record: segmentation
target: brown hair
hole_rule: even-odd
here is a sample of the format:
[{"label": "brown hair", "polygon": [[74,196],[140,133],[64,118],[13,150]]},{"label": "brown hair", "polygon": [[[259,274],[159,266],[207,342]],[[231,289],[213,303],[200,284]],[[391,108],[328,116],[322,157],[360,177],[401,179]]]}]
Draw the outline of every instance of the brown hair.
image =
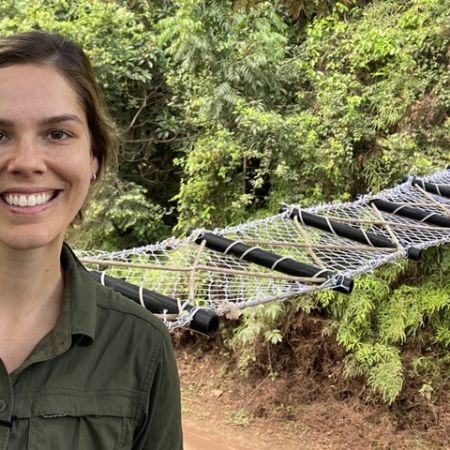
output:
[{"label": "brown hair", "polygon": [[98,161],[99,167],[97,175],[101,175],[104,171],[107,164],[115,161],[117,146],[117,135],[115,127],[108,115],[90,61],[79,45],[61,35],[40,31],[29,31],[0,38],[0,68],[16,64],[46,64],[54,67],[71,85],[77,94],[86,115],[91,138],[91,151]]}]

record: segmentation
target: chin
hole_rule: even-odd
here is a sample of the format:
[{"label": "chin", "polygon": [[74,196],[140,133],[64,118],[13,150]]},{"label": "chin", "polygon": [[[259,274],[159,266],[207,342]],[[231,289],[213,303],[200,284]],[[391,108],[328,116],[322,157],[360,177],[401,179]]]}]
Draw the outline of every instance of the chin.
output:
[{"label": "chin", "polygon": [[18,234],[12,236],[7,240],[2,239],[6,246],[11,249],[18,250],[22,251],[48,247],[52,247],[57,244],[61,246],[63,240],[63,236],[59,235],[55,235],[47,232],[40,232],[42,233]]}]

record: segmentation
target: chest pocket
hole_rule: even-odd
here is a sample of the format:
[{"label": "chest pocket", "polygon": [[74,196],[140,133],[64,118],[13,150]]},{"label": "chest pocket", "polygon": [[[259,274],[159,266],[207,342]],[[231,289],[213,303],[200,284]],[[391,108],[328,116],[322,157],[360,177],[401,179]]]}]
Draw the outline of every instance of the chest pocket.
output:
[{"label": "chest pocket", "polygon": [[17,420],[29,420],[28,435],[28,450],[131,450],[134,428],[134,400],[128,396],[108,393],[82,394],[77,393],[73,395],[64,394],[41,396],[32,400],[30,414],[19,415]]}]

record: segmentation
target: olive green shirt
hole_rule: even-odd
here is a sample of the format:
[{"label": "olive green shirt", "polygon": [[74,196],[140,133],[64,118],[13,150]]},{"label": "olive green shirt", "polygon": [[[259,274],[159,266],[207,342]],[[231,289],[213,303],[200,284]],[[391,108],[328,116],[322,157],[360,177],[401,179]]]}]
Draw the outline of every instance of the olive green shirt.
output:
[{"label": "olive green shirt", "polygon": [[92,280],[68,247],[64,246],[61,259],[65,274],[65,285],[63,309],[53,330],[41,340],[23,364],[9,376],[0,360],[0,450],[120,450],[124,449],[163,450],[181,450],[182,445],[179,381],[169,335],[163,323],[142,307]]}]

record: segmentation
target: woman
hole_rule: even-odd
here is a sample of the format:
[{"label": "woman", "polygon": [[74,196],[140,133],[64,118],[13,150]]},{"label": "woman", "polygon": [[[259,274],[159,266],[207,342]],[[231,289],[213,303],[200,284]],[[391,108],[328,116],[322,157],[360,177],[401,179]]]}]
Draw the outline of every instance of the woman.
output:
[{"label": "woman", "polygon": [[81,212],[92,183],[101,176],[114,151],[113,129],[105,112],[89,61],[78,46],[63,37],[42,32],[29,32],[0,39],[0,301],[0,448],[12,450],[35,449],[81,450],[144,449],[179,450],[182,446],[180,415],[179,383],[169,336],[162,323],[141,307],[93,281],[63,240],[67,228]]}]

